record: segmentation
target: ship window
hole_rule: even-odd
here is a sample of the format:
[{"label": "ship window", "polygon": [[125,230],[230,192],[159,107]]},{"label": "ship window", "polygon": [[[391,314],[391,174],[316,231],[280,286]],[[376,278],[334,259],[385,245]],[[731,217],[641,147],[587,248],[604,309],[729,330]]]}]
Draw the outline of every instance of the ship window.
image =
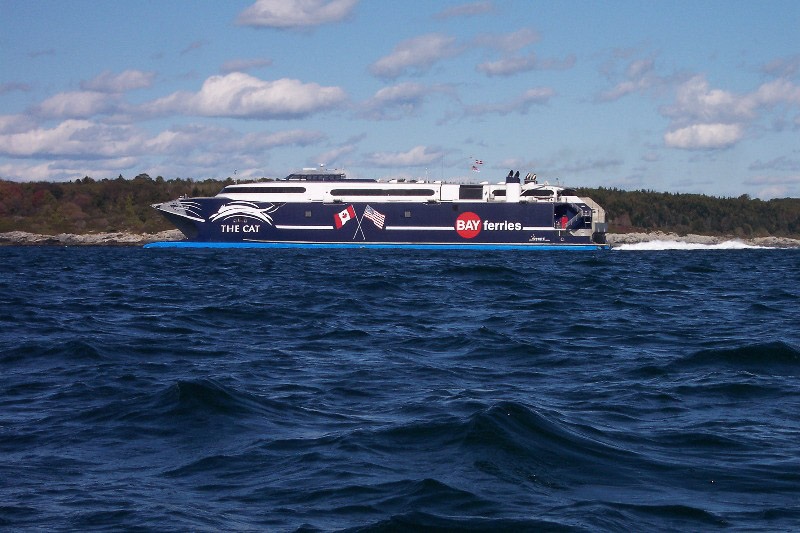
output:
[{"label": "ship window", "polygon": [[361,188],[357,189],[337,189],[331,190],[331,195],[336,196],[431,196],[435,194],[435,191],[430,189],[384,189]]},{"label": "ship window", "polygon": [[249,193],[272,194],[294,194],[307,192],[305,187],[251,187],[227,186],[220,192],[229,194],[234,193]]},{"label": "ship window", "polygon": [[482,199],[483,195],[483,185],[461,185],[459,188],[459,199]]},{"label": "ship window", "polygon": [[494,196],[506,196],[506,190],[495,190],[493,193]]},{"label": "ship window", "polygon": [[549,189],[534,189],[530,190],[527,190],[523,192],[522,196],[548,197],[553,196],[553,191]]},{"label": "ship window", "polygon": [[310,210],[306,210],[305,212],[305,216],[306,218],[310,218],[312,215],[312,211]]},{"label": "ship window", "polygon": [[406,210],[404,213],[404,217],[406,218],[410,218],[411,216],[411,212],[410,210]]},{"label": "ship window", "polygon": [[345,180],[345,174],[295,174],[293,173],[286,177],[286,180],[294,180],[317,181],[341,181]]}]

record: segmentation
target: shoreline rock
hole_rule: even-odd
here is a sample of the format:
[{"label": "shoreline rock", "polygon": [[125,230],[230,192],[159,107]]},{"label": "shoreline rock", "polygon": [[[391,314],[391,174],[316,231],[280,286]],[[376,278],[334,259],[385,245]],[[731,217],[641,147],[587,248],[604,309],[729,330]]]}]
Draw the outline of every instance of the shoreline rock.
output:
[{"label": "shoreline rock", "polygon": [[[186,239],[179,230],[168,230],[153,234],[121,232],[45,235],[19,231],[0,233],[0,245],[45,246],[139,246],[152,242],[163,241],[180,241]],[[748,245],[781,248],[800,248],[800,240],[782,237],[762,237],[745,239],[729,236],[711,236],[692,234],[682,236],[674,233],[651,232],[643,233],[607,234],[607,241],[612,247],[628,244],[657,241],[674,241],[695,244],[713,245],[729,241],[737,241]]]},{"label": "shoreline rock", "polygon": [[179,230],[167,230],[155,234],[120,232],[80,234],[70,234],[64,233],[56,235],[45,235],[19,231],[0,233],[0,245],[26,245],[77,246],[137,246],[156,241],[178,241],[186,239]]}]

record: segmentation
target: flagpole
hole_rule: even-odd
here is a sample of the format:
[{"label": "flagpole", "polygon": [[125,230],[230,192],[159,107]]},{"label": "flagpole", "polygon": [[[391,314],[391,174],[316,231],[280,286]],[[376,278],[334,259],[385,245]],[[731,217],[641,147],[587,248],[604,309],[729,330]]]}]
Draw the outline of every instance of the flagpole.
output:
[{"label": "flagpole", "polygon": [[357,229],[355,233],[354,232],[353,241],[358,233],[360,229],[362,234],[362,238],[364,241],[366,240],[365,235],[362,228],[361,227],[361,222],[363,218],[363,211],[361,217],[357,217]]}]

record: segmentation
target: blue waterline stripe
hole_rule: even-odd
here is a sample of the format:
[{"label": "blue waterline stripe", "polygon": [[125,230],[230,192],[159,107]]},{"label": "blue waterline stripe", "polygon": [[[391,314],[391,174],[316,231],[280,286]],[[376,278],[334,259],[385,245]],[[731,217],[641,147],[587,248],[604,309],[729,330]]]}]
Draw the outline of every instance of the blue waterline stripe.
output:
[{"label": "blue waterline stripe", "polygon": [[366,243],[306,243],[272,242],[268,243],[256,242],[200,242],[174,241],[172,242],[155,242],[144,245],[144,248],[351,248],[401,249],[472,250],[605,250],[611,248],[607,245],[537,245],[489,244],[400,244]]}]

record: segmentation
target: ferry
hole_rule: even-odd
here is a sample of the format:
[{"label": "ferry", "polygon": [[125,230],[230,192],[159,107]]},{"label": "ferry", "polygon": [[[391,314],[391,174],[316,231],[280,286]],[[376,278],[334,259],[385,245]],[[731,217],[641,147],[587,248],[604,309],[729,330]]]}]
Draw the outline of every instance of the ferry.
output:
[{"label": "ferry", "polygon": [[348,179],[343,171],[314,169],[294,173],[275,181],[227,185],[214,197],[185,197],[153,205],[185,235],[188,240],[171,243],[153,243],[147,246],[202,246],[287,247],[291,246],[455,248],[606,249],[607,226],[604,209],[590,198],[578,196],[575,190],[542,182],[530,173],[521,180],[519,171],[510,171],[505,180],[494,183],[467,184],[436,181],[393,179],[386,181],[371,179]]}]

